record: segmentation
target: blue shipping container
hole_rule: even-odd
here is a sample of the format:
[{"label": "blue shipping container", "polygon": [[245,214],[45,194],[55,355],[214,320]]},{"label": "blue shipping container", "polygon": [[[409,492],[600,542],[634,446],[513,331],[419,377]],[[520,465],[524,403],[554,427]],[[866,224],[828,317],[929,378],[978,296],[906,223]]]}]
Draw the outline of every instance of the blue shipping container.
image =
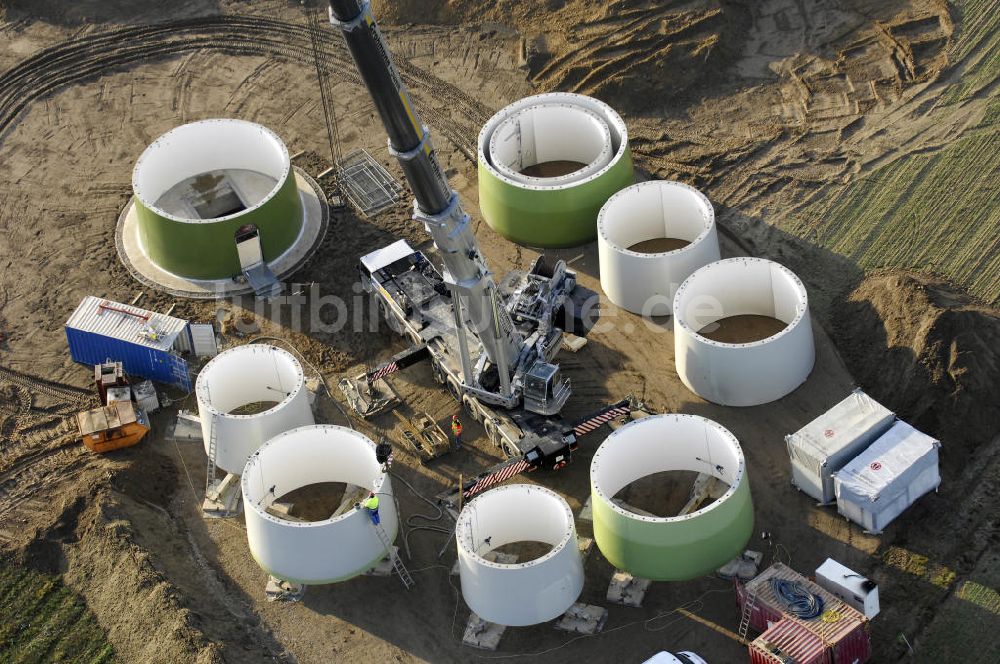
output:
[{"label": "blue shipping container", "polygon": [[176,346],[190,347],[190,330],[187,321],[87,295],[64,326],[71,355],[74,361],[92,365],[109,360],[121,361],[127,373],[173,385],[185,390],[191,390],[191,381],[186,360],[177,354]]}]

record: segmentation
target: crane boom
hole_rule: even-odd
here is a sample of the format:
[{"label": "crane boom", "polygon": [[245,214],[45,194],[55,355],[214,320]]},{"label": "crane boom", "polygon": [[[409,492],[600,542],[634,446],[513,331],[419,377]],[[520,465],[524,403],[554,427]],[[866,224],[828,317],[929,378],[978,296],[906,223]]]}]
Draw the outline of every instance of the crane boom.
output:
[{"label": "crane boom", "polygon": [[463,209],[457,194],[450,186],[436,156],[427,128],[421,121],[408,92],[393,62],[391,54],[373,17],[368,0],[330,0],[330,21],[341,29],[347,46],[375,105],[389,138],[389,151],[398,160],[414,194],[414,219],[423,222],[442,258],[445,268],[444,277],[454,296],[460,298],[461,324],[476,334],[488,359],[498,367],[504,391],[510,391],[509,380],[512,369],[517,366],[525,349],[525,342],[506,308],[472,231],[470,217]]}]

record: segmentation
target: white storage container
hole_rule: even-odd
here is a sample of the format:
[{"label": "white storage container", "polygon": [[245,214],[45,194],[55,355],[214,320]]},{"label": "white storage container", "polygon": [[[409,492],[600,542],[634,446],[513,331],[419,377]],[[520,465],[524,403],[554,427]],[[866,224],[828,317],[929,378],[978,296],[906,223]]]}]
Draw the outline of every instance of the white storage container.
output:
[{"label": "white storage container", "polygon": [[880,436],[890,429],[895,418],[894,414],[860,389],[856,389],[846,398],[796,432],[785,437],[791,463],[792,483],[805,493],[824,504],[834,502],[835,496],[832,474],[842,468],[853,458],[863,451]]},{"label": "white storage container", "polygon": [[879,606],[878,585],[836,561],[828,557],[823,564],[816,569],[815,575],[816,583],[852,607],[861,612],[869,619],[874,618],[879,612]]},{"label": "white storage container", "polygon": [[917,499],[932,490],[936,490],[940,483],[938,441],[900,421],[866,450],[834,475],[835,490],[839,512],[849,519],[863,526],[871,533],[879,533]]}]

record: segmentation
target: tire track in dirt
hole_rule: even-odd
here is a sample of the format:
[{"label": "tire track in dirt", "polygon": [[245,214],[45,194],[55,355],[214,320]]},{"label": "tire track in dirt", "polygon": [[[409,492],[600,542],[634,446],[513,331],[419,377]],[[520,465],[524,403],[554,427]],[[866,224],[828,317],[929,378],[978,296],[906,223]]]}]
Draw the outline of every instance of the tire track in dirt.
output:
[{"label": "tire track in dirt", "polygon": [[[131,26],[90,33],[44,49],[0,75],[0,137],[11,127],[21,113],[34,101],[58,89],[131,64],[155,60],[200,50],[219,50],[239,55],[259,55],[289,60],[306,65],[314,63],[315,57],[308,26],[252,16],[218,16],[166,22],[147,26]],[[421,103],[421,111],[470,159],[475,160],[475,148],[479,127],[493,113],[490,109],[460,89],[402,59],[397,63],[401,74]],[[338,34],[327,30],[318,38],[318,50],[324,66],[341,79],[356,84],[360,83]],[[430,100],[446,105],[450,114],[446,117],[433,107]]]}]

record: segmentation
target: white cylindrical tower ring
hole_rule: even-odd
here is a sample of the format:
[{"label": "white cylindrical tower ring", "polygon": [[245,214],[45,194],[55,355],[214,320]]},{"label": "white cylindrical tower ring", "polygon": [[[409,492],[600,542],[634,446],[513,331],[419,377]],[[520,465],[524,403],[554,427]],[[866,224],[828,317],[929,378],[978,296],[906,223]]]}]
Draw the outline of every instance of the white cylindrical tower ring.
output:
[{"label": "white cylindrical tower ring", "polygon": [[398,529],[398,519],[389,475],[383,473],[375,454],[375,444],[357,431],[334,425],[304,426],[282,433],[268,441],[249,459],[241,478],[248,541],[251,554],[263,569],[276,578],[303,584],[319,584],[336,582],[356,576],[370,569],[388,553],[378,534],[366,509],[350,508],[338,516],[320,521],[306,522],[289,521],[268,513],[267,508],[278,498],[298,488],[324,482],[340,482],[368,489],[379,497],[380,524],[390,541],[394,540]]},{"label": "white cylindrical tower ring", "polygon": [[[729,406],[752,406],[770,402],[785,396],[804,382],[812,370],[815,352],[806,289],[800,279],[789,269],[775,262],[760,258],[740,257],[715,262],[698,269],[677,289],[673,306],[676,372],[687,387],[706,400]],[[746,343],[726,343],[713,340],[699,334],[699,330],[721,319],[739,315],[760,315],[774,318],[786,324],[782,330],[764,339]]]},{"label": "white cylindrical tower ring", "polygon": [[286,146],[273,131],[259,124],[237,119],[210,119],[180,125],[162,135],[146,148],[136,162],[132,176],[133,193],[142,205],[164,218],[187,224],[211,224],[231,216],[204,219],[194,216],[181,216],[160,206],[159,200],[162,195],[184,178],[215,171],[242,170],[260,173],[274,180],[275,184],[236,215],[245,215],[263,206],[276,196],[291,172],[292,165]]},{"label": "white cylindrical tower ring", "polygon": [[[266,441],[284,431],[314,423],[303,370],[297,359],[286,350],[265,344],[248,344],[224,351],[211,360],[198,375],[195,387],[205,449],[208,454],[214,427],[216,442],[216,466],[230,473],[241,474],[249,457]],[[278,402],[267,410],[252,414],[234,414],[235,409],[258,402]]]},{"label": "white cylindrical tower ring", "polygon": [[[533,485],[515,484],[489,490],[473,500],[462,511],[455,526],[463,597],[470,609],[487,621],[508,626],[523,626],[541,623],[558,617],[575,602],[583,588],[584,574],[572,512],[564,499],[549,489]],[[483,557],[489,552],[506,544],[528,541],[549,544],[553,548],[540,558],[521,563],[505,564],[488,561]]]},{"label": "white cylindrical tower ring", "polygon": [[[603,206],[598,217],[598,244],[601,286],[608,298],[615,304],[633,313],[644,315],[670,315],[675,291],[695,270],[720,258],[713,206],[700,191],[683,183],[672,181],[650,181],[629,186],[613,195]],[[640,253],[629,248],[641,242],[660,238],[670,238],[688,241],[688,245],[674,250],[655,253]]]}]

